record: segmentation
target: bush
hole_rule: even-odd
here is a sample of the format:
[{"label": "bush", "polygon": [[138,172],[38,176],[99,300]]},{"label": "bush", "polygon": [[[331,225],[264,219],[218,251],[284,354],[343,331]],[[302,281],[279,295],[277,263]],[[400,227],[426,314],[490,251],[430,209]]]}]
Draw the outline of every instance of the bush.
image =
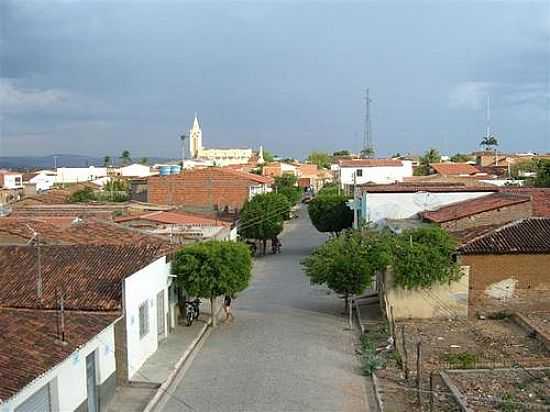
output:
[{"label": "bush", "polygon": [[353,224],[353,211],[347,205],[348,199],[343,195],[335,194],[332,188],[327,188],[322,190],[316,197],[312,199],[308,205],[308,213],[313,224],[318,231],[323,232],[329,232],[335,234],[339,233],[345,229],[351,228]]}]

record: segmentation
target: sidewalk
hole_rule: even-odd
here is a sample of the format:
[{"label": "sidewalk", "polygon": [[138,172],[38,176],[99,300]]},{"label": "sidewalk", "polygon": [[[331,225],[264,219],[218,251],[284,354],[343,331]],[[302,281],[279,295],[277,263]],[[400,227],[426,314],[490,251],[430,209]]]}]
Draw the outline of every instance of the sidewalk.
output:
[{"label": "sidewalk", "polygon": [[[198,320],[194,321],[191,327],[177,325],[175,329],[167,338],[160,342],[157,351],[147,359],[141,368],[131,377],[129,385],[118,386],[114,396],[107,408],[107,412],[140,412],[144,410],[160,389],[161,385],[173,377],[179,367],[184,363],[210,325],[209,305],[201,305],[201,314]],[[218,304],[218,320],[220,314]]]}]

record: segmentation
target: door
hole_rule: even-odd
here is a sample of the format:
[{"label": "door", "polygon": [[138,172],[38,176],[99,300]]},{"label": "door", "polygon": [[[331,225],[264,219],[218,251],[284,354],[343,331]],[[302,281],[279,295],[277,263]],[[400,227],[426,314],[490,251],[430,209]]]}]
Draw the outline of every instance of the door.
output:
[{"label": "door", "polygon": [[165,338],[165,315],[164,306],[165,308],[164,299],[164,290],[157,294],[156,304],[157,310],[157,330],[158,340],[161,340]]},{"label": "door", "polygon": [[97,392],[96,379],[96,365],[95,352],[91,352],[86,358],[86,371],[87,395],[87,400],[88,412],[98,412]]}]

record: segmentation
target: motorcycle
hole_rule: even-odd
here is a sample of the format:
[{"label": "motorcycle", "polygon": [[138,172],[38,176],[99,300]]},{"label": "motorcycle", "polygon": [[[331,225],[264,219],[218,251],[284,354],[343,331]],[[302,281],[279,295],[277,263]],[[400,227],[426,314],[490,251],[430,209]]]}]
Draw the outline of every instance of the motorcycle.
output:
[{"label": "motorcycle", "polygon": [[200,304],[200,300],[201,299],[197,298],[195,300],[191,301],[187,301],[185,302],[186,324],[188,327],[192,325],[193,321],[194,320],[198,319],[200,313],[199,308]]}]

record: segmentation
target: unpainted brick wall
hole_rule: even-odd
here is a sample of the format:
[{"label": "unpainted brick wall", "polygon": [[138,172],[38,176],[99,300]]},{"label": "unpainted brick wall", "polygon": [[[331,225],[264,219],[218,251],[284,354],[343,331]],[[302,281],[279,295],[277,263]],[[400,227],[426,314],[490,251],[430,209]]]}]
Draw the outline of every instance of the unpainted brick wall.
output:
[{"label": "unpainted brick wall", "polygon": [[[502,311],[537,311],[550,310],[550,254],[534,254],[530,255],[524,254],[510,255],[467,255],[461,257],[461,264],[470,266],[469,281],[469,316],[474,317],[480,313],[486,314]],[[497,296],[500,291],[501,297]]]},{"label": "unpainted brick wall", "polygon": [[464,217],[464,218],[442,223],[441,226],[450,231],[459,231],[484,225],[488,225],[505,223],[529,217],[533,215],[531,201],[508,206],[497,209],[484,212],[472,216]]}]

